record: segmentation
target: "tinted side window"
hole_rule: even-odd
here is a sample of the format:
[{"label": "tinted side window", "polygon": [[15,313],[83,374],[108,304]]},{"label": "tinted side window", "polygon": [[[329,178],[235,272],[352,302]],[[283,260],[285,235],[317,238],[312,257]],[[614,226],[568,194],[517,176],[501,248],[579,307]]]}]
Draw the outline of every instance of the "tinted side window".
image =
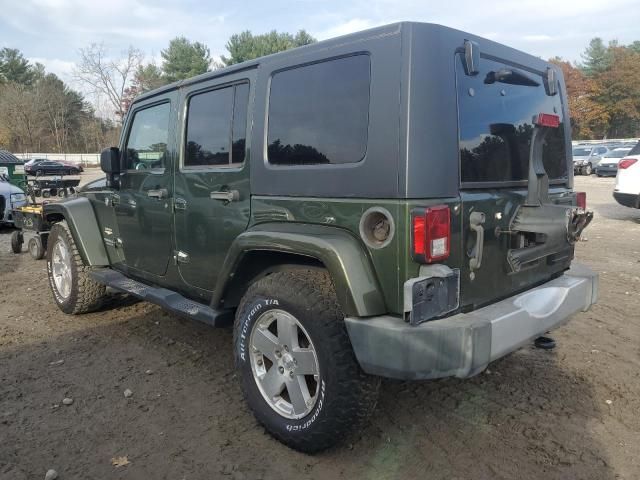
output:
[{"label": "tinted side window", "polygon": [[333,164],[355,163],[364,158],[367,142],[370,83],[370,57],[366,55],[355,55],[296,68],[276,73],[272,78],[269,103],[268,136],[268,159],[271,164],[290,165]]},{"label": "tinted side window", "polygon": [[243,163],[245,159],[246,143],[247,116],[249,93],[249,84],[243,84],[235,86],[235,96],[232,131],[232,153],[231,164],[239,164]]},{"label": "tinted side window", "polygon": [[187,145],[184,166],[225,165],[229,164],[229,145],[231,133],[231,123],[233,103],[233,86],[196,95],[190,98],[189,102],[187,124]]},{"label": "tinted side window", "polygon": [[190,98],[188,106],[185,161],[184,167],[203,166],[225,166],[231,164],[241,164],[244,160],[246,137],[246,126],[249,84],[240,84],[195,95]]},{"label": "tinted side window", "polygon": [[125,169],[129,170],[134,169],[164,168],[166,164],[166,154],[167,150],[170,112],[170,103],[165,103],[137,111],[134,115],[127,142],[125,157]]}]

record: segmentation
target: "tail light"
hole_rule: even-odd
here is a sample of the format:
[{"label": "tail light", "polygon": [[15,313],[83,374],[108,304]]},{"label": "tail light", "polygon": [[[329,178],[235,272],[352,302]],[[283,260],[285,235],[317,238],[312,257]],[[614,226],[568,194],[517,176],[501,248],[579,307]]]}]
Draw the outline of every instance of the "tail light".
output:
[{"label": "tail light", "polygon": [[618,165],[618,169],[626,169],[628,168],[637,162],[637,159],[631,158],[625,158],[620,161]]},{"label": "tail light", "polygon": [[586,210],[586,192],[576,192],[576,202],[578,207],[584,210]]},{"label": "tail light", "polygon": [[412,252],[414,260],[424,263],[430,263],[448,258],[450,253],[450,239],[451,235],[450,222],[450,210],[448,206],[443,205],[416,210],[412,212]]}]

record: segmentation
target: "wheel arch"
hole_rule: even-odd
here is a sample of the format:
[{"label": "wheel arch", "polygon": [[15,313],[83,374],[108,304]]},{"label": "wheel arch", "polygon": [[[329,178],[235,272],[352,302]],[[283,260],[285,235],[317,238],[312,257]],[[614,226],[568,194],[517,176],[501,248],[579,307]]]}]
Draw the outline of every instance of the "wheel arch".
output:
[{"label": "wheel arch", "polygon": [[84,264],[88,266],[105,266],[109,265],[109,261],[100,230],[93,208],[86,197],[77,197],[65,201],[46,204],[43,210],[44,218],[50,223],[54,223],[66,220],[75,243],[82,258]]},{"label": "wheel arch", "polygon": [[366,316],[379,315],[387,312],[383,294],[374,269],[366,250],[359,240],[350,233],[339,228],[316,225],[285,223],[273,223],[256,226],[237,237],[226,258],[219,276],[212,302],[212,308],[237,306],[250,284],[266,275],[287,269],[304,268],[319,268],[327,270],[334,284],[338,301],[345,315],[354,316]]}]

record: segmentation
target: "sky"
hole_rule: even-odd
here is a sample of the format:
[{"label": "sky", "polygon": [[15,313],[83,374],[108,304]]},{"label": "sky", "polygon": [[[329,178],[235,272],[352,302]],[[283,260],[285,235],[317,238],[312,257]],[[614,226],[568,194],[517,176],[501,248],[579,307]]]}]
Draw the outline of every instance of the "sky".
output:
[{"label": "sky", "polygon": [[78,59],[78,49],[93,43],[104,43],[115,56],[131,45],[143,50],[149,59],[159,63],[160,53],[174,37],[182,35],[191,40],[205,43],[210,48],[213,58],[225,54],[225,44],[230,35],[249,29],[255,34],[273,30],[293,32],[304,29],[320,40],[384,24],[405,20],[438,23],[480,35],[544,58],[559,56],[572,61],[580,61],[580,55],[591,38],[599,36],[607,41],[615,39],[624,44],[640,39],[640,0],[509,0],[483,1],[459,0],[455,2],[402,0],[293,0],[216,1],[198,0],[0,0],[0,47],[18,48],[30,60],[43,63],[48,71],[56,73],[72,85],[74,64]]}]

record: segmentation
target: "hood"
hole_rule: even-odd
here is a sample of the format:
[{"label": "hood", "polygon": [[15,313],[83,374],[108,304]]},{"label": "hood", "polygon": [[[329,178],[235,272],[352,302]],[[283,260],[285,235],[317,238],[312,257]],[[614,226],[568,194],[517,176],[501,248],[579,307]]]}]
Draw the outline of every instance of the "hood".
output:
[{"label": "hood", "polygon": [[7,195],[9,195],[13,193],[24,193],[24,191],[18,187],[6,181],[2,180],[0,180],[0,194]]}]

